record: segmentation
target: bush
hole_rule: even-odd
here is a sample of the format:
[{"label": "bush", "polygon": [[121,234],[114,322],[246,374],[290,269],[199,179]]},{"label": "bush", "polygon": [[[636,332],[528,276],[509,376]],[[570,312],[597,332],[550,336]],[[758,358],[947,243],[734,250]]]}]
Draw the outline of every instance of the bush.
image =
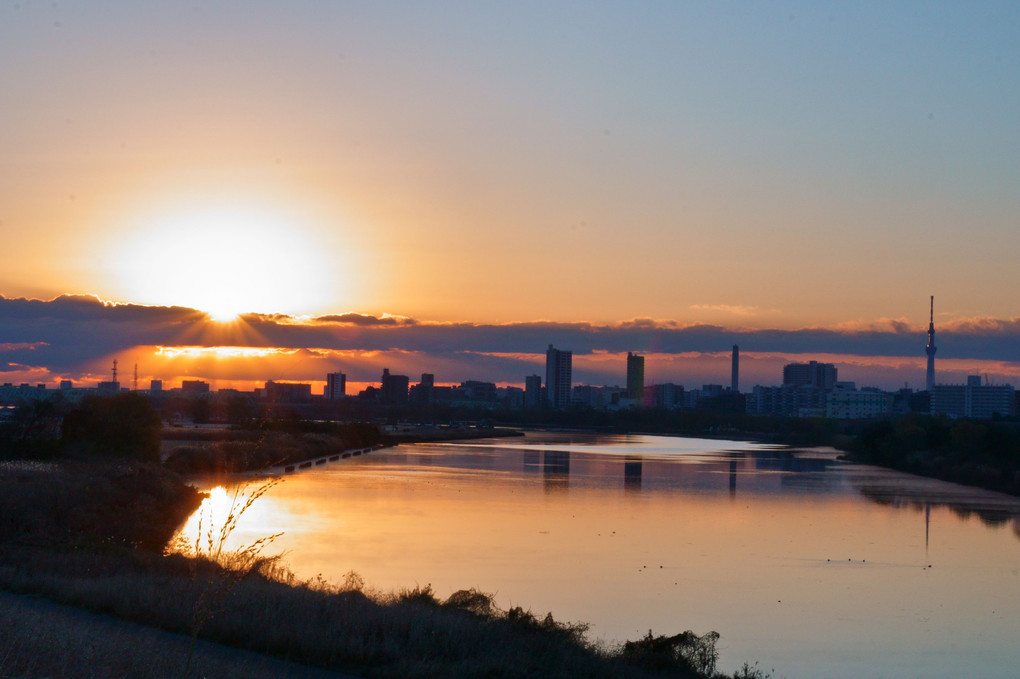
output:
[{"label": "bush", "polygon": [[130,458],[144,461],[159,462],[161,419],[147,398],[135,393],[124,393],[106,397],[91,396],[86,398],[64,418],[61,433],[62,445],[65,451],[79,454]]},{"label": "bush", "polygon": [[716,647],[719,636],[715,631],[699,636],[689,630],[673,636],[653,636],[650,629],[647,636],[637,641],[626,642],[623,649],[623,658],[650,670],[676,672],[676,676],[687,676],[694,677],[714,675],[718,654]]}]

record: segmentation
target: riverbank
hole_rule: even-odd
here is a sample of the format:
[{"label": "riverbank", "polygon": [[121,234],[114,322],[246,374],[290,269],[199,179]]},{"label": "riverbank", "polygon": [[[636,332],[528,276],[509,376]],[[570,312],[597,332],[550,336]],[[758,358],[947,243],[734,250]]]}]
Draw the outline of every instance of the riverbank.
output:
[{"label": "riverbank", "polygon": [[428,443],[496,438],[524,437],[525,432],[516,428],[494,427],[461,427],[405,426],[385,429],[382,434],[383,442],[392,445],[403,443]]},{"label": "riverbank", "polygon": [[[584,624],[567,624],[517,608],[501,611],[485,593],[465,589],[439,601],[428,586],[387,593],[374,592],[351,573],[343,584],[297,580],[274,560],[250,550],[247,556],[203,554],[198,558],[162,554],[162,546],[175,525],[193,510],[200,497],[175,474],[155,466],[132,462],[8,463],[0,466],[0,589],[40,597],[175,634],[181,634],[324,669],[368,677],[634,677],[706,677],[714,675],[716,635],[651,636],[610,649],[587,639]],[[217,673],[194,660],[163,676],[207,676]],[[0,651],[0,657],[20,657],[31,665],[31,650],[16,639]],[[74,636],[77,625],[73,619],[46,634]],[[65,658],[59,669],[65,678],[104,676],[91,673],[74,674]],[[124,640],[124,668],[138,661],[131,643]],[[172,667],[178,660],[160,654],[151,667]],[[121,671],[106,676],[154,676]]]},{"label": "riverbank", "polygon": [[305,465],[309,466],[317,460],[339,459],[356,451],[371,450],[383,444],[381,434],[375,425],[358,423],[350,424],[290,422],[273,427],[253,429],[201,428],[164,428],[162,433],[161,454],[165,467],[180,474],[215,476]]}]

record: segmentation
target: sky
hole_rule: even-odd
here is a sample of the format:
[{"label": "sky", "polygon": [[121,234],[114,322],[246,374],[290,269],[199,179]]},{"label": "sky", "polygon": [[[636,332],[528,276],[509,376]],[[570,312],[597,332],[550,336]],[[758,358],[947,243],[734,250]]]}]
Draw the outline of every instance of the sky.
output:
[{"label": "sky", "polygon": [[[981,374],[1020,385],[1018,347],[1020,222],[1020,6],[1006,2],[640,2],[38,2],[1,0],[0,28],[0,378],[4,382],[108,379],[109,362],[138,363],[142,378],[200,377],[228,384],[280,379],[319,380],[334,369],[372,382],[384,366],[413,375],[433,371],[439,383],[481,378],[514,384],[541,370],[547,344],[574,350],[578,379],[610,384],[624,382],[626,350],[646,352],[649,382],[728,383],[729,347],[740,343],[748,385],[778,383],[784,361],[829,358],[844,378],[875,386],[922,386],[929,296],[936,295],[940,382]],[[124,333],[124,318],[138,312],[137,333]]]}]

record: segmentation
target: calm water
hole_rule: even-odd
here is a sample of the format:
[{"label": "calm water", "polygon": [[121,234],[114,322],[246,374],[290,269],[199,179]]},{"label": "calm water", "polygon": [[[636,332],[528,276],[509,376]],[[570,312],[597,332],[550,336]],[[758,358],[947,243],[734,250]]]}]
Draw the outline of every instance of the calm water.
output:
[{"label": "calm water", "polygon": [[[647,634],[719,631],[722,670],[731,672],[748,660],[793,679],[832,677],[1017,677],[1020,666],[1020,500],[839,461],[823,451],[791,452],[748,443],[642,436],[543,434],[466,444],[410,444],[290,474],[246,512],[231,539],[238,546],[270,533],[284,532],[272,547],[297,575],[338,581],[351,569],[380,591],[430,584],[440,597],[470,586],[495,594],[500,606],[518,605],[565,620],[590,622],[594,636],[614,642]],[[212,497],[212,511],[222,511],[228,496],[219,491]],[[197,514],[183,530],[195,534]]]}]

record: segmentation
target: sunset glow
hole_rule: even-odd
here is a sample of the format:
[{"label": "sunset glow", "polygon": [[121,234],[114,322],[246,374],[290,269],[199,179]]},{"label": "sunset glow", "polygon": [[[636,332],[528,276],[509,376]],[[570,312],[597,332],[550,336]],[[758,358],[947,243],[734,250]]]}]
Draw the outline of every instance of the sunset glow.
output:
[{"label": "sunset glow", "polygon": [[297,349],[264,348],[233,346],[203,347],[187,346],[171,347],[159,346],[155,352],[158,357],[169,359],[179,358],[192,359],[210,358],[221,359],[250,358],[263,358],[282,355],[290,355],[296,353]]},{"label": "sunset glow", "polygon": [[342,253],[327,253],[304,225],[267,212],[231,208],[180,214],[147,222],[123,245],[123,255],[112,265],[122,289],[133,299],[146,303],[190,306],[208,312],[212,319],[223,322],[234,320],[239,314],[254,312],[294,312],[321,307],[343,298],[339,279],[331,274],[330,263],[343,258]]},{"label": "sunset glow", "polygon": [[[1020,1],[834,2],[832,0],[515,2],[0,2],[0,458],[61,466],[56,473],[0,476],[0,544],[89,607],[189,632],[192,641],[181,669],[163,675],[604,676],[679,673],[731,677],[713,666],[719,653],[750,651],[737,677],[996,679],[1020,668],[1020,502],[946,499],[947,488],[894,484],[873,468],[934,477],[992,494],[1020,494]],[[24,626],[9,669],[0,633],[3,675],[60,676],[80,647],[96,658],[121,659],[88,644],[93,624],[72,613],[51,616],[58,634]],[[87,564],[99,548],[104,571],[129,573],[138,586],[109,598],[109,587],[78,586],[65,562]],[[136,577],[149,568],[161,584],[180,575],[181,596],[165,596]],[[186,570],[174,549],[227,566]],[[233,640],[254,651],[243,658],[207,642]],[[178,640],[153,641],[168,663],[176,661]],[[270,581],[294,585],[294,607]],[[142,643],[138,662],[160,674]],[[281,651],[263,668],[258,649]],[[167,567],[146,555],[162,545]]]},{"label": "sunset glow", "polygon": [[[313,379],[342,368],[353,382],[372,382],[384,366],[411,376],[433,371],[441,383],[481,378],[518,385],[541,366],[513,355],[538,356],[549,342],[571,349],[586,379],[616,382],[618,357],[634,350],[648,355],[649,377],[699,385],[726,382],[725,352],[737,342],[745,353],[745,378],[776,380],[775,361],[759,356],[848,356],[840,374],[861,384],[920,386],[929,296],[934,294],[945,378],[959,381],[965,366],[984,361],[992,381],[1012,378],[1020,364],[1020,305],[1008,291],[1020,288],[1015,115],[1020,78],[1015,6],[992,1],[980,12],[952,3],[868,7],[796,1],[739,7],[665,2],[636,11],[629,3],[600,2],[581,14],[572,7],[414,5],[297,2],[250,12],[228,5],[191,10],[115,2],[116,12],[63,4],[17,3],[0,7],[0,57],[23,67],[0,71],[8,106],[0,149],[0,226],[4,247],[0,296],[45,301],[88,294],[125,304],[180,308],[173,312],[79,309],[67,317],[42,304],[32,310],[54,321],[52,333],[21,331],[22,310],[13,310],[3,344],[38,348],[4,350],[6,381],[91,380],[110,371],[111,360],[138,361],[143,375],[238,381]],[[126,356],[136,347],[187,348],[176,354]],[[292,355],[264,353],[266,346],[299,351]],[[243,355],[223,346],[257,348]]]}]

